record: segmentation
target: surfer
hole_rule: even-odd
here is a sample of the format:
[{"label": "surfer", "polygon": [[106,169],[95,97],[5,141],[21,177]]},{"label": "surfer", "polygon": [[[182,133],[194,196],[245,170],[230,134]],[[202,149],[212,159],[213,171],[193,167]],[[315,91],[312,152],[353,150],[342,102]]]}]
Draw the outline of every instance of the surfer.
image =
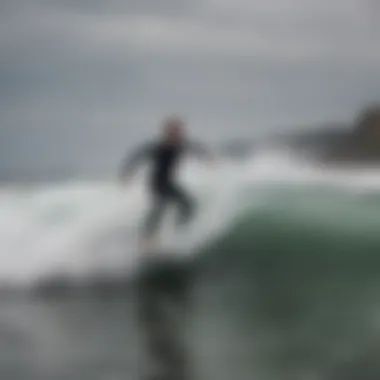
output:
[{"label": "surfer", "polygon": [[136,167],[142,160],[147,159],[151,161],[152,167],[148,183],[149,191],[151,195],[153,202],[152,208],[148,213],[144,226],[144,234],[143,232],[144,243],[150,246],[154,240],[165,210],[169,203],[175,203],[178,211],[178,225],[184,225],[192,219],[195,209],[195,202],[188,192],[177,183],[175,176],[175,170],[184,154],[190,153],[206,159],[212,159],[213,156],[209,150],[199,143],[187,140],[184,121],[177,117],[170,117],[164,122],[162,138],[155,142],[146,144],[135,151],[123,161],[121,172],[121,178],[122,182],[127,183],[130,181]]}]

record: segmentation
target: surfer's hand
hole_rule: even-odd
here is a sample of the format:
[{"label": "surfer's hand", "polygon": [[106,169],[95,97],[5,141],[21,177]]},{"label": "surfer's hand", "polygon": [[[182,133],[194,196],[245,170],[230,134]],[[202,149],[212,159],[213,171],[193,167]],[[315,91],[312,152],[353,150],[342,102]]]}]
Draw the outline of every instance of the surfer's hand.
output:
[{"label": "surfer's hand", "polygon": [[127,187],[131,184],[132,180],[132,178],[128,176],[129,177],[124,177],[120,179],[120,182],[123,187]]}]

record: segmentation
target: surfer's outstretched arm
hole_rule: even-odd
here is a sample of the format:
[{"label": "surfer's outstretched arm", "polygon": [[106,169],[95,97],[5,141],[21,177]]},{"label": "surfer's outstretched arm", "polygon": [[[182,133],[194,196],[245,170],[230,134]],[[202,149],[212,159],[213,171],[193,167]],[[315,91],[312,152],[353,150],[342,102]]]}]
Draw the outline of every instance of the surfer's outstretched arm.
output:
[{"label": "surfer's outstretched arm", "polygon": [[199,142],[195,141],[190,141],[189,143],[188,141],[186,148],[189,153],[198,157],[202,159],[207,160],[209,161],[214,159],[215,157],[214,153],[203,144]]},{"label": "surfer's outstretched arm", "polygon": [[120,180],[124,180],[132,176],[135,170],[140,163],[145,159],[151,157],[154,150],[154,144],[146,144],[132,152],[132,154],[128,155],[122,162],[120,172]]}]

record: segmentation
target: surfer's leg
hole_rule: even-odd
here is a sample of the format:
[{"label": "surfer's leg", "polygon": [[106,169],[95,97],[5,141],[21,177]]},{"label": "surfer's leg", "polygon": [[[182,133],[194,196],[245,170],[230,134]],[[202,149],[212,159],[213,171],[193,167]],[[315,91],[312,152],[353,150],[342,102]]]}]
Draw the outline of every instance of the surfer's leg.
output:
[{"label": "surfer's leg", "polygon": [[183,225],[187,224],[193,216],[195,212],[195,203],[191,197],[179,186],[176,185],[171,187],[171,195],[173,199],[177,204],[179,213],[178,216],[178,224]]},{"label": "surfer's leg", "polygon": [[167,202],[167,200],[164,194],[156,194],[153,198],[153,205],[147,217],[144,228],[144,237],[147,239],[151,239],[155,237],[157,233],[159,227],[164,213]]}]

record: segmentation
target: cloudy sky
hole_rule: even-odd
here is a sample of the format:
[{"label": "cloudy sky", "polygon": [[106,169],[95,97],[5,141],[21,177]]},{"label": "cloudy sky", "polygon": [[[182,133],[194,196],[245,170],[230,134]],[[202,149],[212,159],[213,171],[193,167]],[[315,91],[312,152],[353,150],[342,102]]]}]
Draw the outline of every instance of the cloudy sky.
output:
[{"label": "cloudy sky", "polygon": [[93,176],[112,172],[126,149],[157,131],[157,125],[165,114],[175,112],[185,115],[195,136],[204,138],[211,143],[233,138],[250,136],[294,125],[308,125],[315,122],[350,119],[363,104],[380,99],[380,28],[377,24],[380,16],[380,1],[370,0],[128,0],[0,0],[0,180],[78,175]]}]

